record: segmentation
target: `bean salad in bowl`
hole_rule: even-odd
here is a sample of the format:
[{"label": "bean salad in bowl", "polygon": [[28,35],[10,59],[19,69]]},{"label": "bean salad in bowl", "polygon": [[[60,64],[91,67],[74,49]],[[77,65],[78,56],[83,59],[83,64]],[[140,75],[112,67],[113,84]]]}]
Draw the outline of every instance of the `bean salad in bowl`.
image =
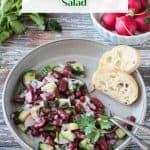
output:
[{"label": "bean salad in bowl", "polygon": [[[92,93],[88,91],[86,84],[82,80],[86,75],[86,68],[80,63],[76,61],[69,61],[64,64],[60,64],[55,66],[45,66],[42,70],[38,71],[33,69],[26,72],[20,77],[20,82],[16,91],[14,102],[20,106],[18,110],[14,112],[12,112],[11,117],[18,128],[25,134],[29,134],[36,138],[42,137],[39,141],[39,147],[36,149],[43,150],[105,150],[114,149],[117,141],[126,137],[125,133],[119,128],[112,123],[106,113],[105,108],[100,99],[92,97]],[[135,122],[135,119],[132,115],[129,119]],[[123,125],[127,128],[131,128],[128,124]]]}]

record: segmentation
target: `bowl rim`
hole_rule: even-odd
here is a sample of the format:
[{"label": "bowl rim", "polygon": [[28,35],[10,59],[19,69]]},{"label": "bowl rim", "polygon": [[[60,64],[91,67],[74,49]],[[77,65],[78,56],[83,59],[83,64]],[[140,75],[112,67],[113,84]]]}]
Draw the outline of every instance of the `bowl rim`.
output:
[{"label": "bowl rim", "polygon": [[100,28],[98,29],[101,29],[107,33],[108,34],[112,34],[110,35],[115,36],[119,38],[126,39],[130,39],[128,40],[135,38],[133,39],[140,38],[144,38],[144,37],[149,35],[150,37],[150,31],[145,33],[142,33],[138,35],[133,35],[135,36],[131,35],[131,36],[120,35],[109,30],[103,27],[97,20],[95,16],[95,14],[103,14],[101,13],[90,13],[91,18],[94,24],[98,27]]},{"label": "bowl rim", "polygon": [[[36,52],[37,50],[50,44],[56,43],[63,42],[67,40],[81,40],[87,42],[91,42],[96,44],[100,44],[108,47],[112,47],[111,46],[104,44],[98,41],[86,39],[84,38],[63,38],[65,39],[57,40],[52,40],[51,42],[47,42],[36,47],[27,54],[21,58],[11,70],[8,75],[6,79],[3,87],[2,96],[2,108],[4,120],[5,122],[12,134],[20,145],[28,150],[33,150],[27,143],[20,138],[12,127],[9,121],[7,112],[6,111],[5,107],[6,107],[5,103],[6,91],[8,84],[8,83],[10,79],[12,74],[19,65],[20,63],[21,62],[29,56]],[[143,97],[144,95],[145,103],[143,105],[143,113],[141,114],[141,118],[142,118],[139,123],[143,123],[144,120],[146,115],[147,105],[146,89],[144,81],[139,71],[138,70],[134,71],[138,74],[139,78],[140,79],[143,86],[143,90],[144,92]],[[131,139],[130,137],[127,137],[123,143],[116,148],[114,149],[117,150],[123,150],[129,143]],[[136,127],[134,130],[133,128],[133,133],[136,133],[138,129]]]}]

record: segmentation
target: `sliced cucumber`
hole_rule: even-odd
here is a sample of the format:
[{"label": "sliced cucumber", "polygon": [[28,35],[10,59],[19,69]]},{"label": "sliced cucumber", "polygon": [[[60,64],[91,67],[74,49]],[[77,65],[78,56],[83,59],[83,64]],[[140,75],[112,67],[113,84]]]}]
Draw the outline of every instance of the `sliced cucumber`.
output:
[{"label": "sliced cucumber", "polygon": [[70,66],[72,70],[73,73],[77,75],[85,75],[85,71],[86,73],[85,68],[81,63],[76,62],[78,63],[76,63],[70,64]]},{"label": "sliced cucumber", "polygon": [[47,144],[43,143],[39,143],[39,147],[38,150],[54,150],[54,147],[51,146]]},{"label": "sliced cucumber", "polygon": [[69,123],[67,124],[63,124],[62,128],[63,128],[68,131],[71,131],[79,129],[79,127],[77,123]]},{"label": "sliced cucumber", "polygon": [[18,127],[23,133],[26,133],[28,130],[28,128],[23,125],[25,124],[19,124]]},{"label": "sliced cucumber", "polygon": [[70,131],[61,131],[60,134],[62,137],[63,138],[70,142],[73,142],[75,138],[74,134]]},{"label": "sliced cucumber", "polygon": [[62,135],[57,132],[56,135],[55,142],[58,144],[68,144],[70,142],[67,140],[63,138],[65,137],[62,137]]},{"label": "sliced cucumber", "polygon": [[40,89],[43,91],[46,92],[54,92],[56,90],[57,86],[54,82],[50,82],[52,83],[48,83]]},{"label": "sliced cucumber", "polygon": [[48,124],[43,128],[47,131],[52,131],[56,129],[56,126],[50,125]]},{"label": "sliced cucumber", "polygon": [[21,111],[18,117],[19,121],[23,123],[28,115],[29,115],[30,112],[25,110],[23,111]]},{"label": "sliced cucumber", "polygon": [[27,72],[23,75],[23,82],[25,85],[28,84],[35,79],[36,75],[36,71],[35,70],[31,70]]},{"label": "sliced cucumber", "polygon": [[120,139],[124,138],[126,134],[125,133],[124,131],[119,128],[115,131],[115,132],[118,138]]},{"label": "sliced cucumber", "polygon": [[31,114],[32,118],[37,118],[39,115],[41,106],[37,105],[38,106],[34,106],[31,110]]},{"label": "sliced cucumber", "polygon": [[83,140],[79,143],[79,147],[83,150],[95,150],[93,143],[92,145],[89,138],[88,140],[87,138]]},{"label": "sliced cucumber", "polygon": [[40,76],[45,77],[51,70],[52,72],[52,70],[51,66],[47,65],[49,66],[46,66],[42,69],[41,70],[39,73]]},{"label": "sliced cucumber", "polygon": [[65,108],[65,112],[70,113],[74,113],[75,111],[73,107],[67,107],[69,108]]},{"label": "sliced cucumber", "polygon": [[54,66],[53,69],[55,71],[62,72],[64,70],[64,66],[58,65],[59,66]]}]

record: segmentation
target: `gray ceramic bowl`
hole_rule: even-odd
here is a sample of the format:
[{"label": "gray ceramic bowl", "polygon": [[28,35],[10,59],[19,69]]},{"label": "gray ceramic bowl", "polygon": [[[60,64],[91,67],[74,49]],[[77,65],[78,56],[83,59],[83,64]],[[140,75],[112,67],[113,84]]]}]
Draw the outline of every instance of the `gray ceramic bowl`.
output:
[{"label": "gray ceramic bowl", "polygon": [[[97,42],[80,39],[71,39],[69,40],[65,40],[57,41],[50,43],[44,45],[37,48],[31,52],[20,61],[9,74],[4,87],[3,94],[3,104],[2,102],[3,107],[4,117],[7,124],[9,128],[13,135],[22,146],[26,150],[30,150],[37,149],[39,139],[32,138],[31,136],[23,134],[17,129],[10,117],[11,113],[19,108],[13,102],[14,90],[17,85],[19,77],[21,74],[29,69],[34,68],[38,69],[47,64],[53,64],[51,65],[58,64],[64,62],[68,60],[78,60],[82,63],[86,65],[87,69],[87,77],[84,81],[88,84],[90,83],[93,72],[96,70],[100,56],[106,51],[111,49],[109,47]],[[96,92],[95,95],[99,97],[103,101],[104,105],[110,108],[114,112],[118,115],[124,117],[128,116],[133,115],[137,118],[137,123],[142,123],[145,115],[146,107],[146,98],[145,87],[141,76],[138,71],[133,74],[136,79],[139,85],[140,92],[139,97],[137,102],[131,106],[125,106],[120,104],[113,100],[109,97],[99,92]],[[122,150],[129,142],[130,138],[124,139],[124,141],[117,143],[117,149]],[[133,131],[136,132],[136,129]]]}]

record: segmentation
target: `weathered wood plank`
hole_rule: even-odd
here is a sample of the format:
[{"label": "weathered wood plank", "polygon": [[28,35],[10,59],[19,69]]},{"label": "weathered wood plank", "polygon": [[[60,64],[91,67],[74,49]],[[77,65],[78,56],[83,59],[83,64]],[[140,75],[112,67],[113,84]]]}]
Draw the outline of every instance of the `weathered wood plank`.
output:
[{"label": "weathered wood plank", "polygon": [[[7,69],[10,70],[22,57],[28,53],[34,48],[44,43],[50,42],[54,40],[57,40],[65,38],[83,38],[95,40],[106,44],[111,44],[110,42],[105,40],[97,31],[93,25],[91,20],[89,14],[53,14],[47,16],[50,18],[56,19],[62,24],[63,28],[63,32],[62,33],[46,32],[38,31],[37,27],[35,26],[30,22],[28,22],[28,29],[25,33],[24,35],[15,36],[9,40],[4,44],[0,47],[0,150],[20,150],[22,149],[18,144],[16,140],[14,139],[9,131],[7,126],[6,126],[2,115],[1,102],[1,95],[4,82],[6,77],[8,73]],[[144,124],[148,126],[150,126],[150,60],[150,41],[147,42],[141,45],[137,45],[136,47],[140,50],[142,59],[142,64],[139,70],[141,73],[145,82],[147,93],[148,102],[147,106],[148,106],[147,112]],[[127,150],[139,150],[139,148],[135,143],[131,143],[126,149]],[[149,142],[150,139],[150,135],[145,135],[139,131],[138,135],[143,139]]]}]

